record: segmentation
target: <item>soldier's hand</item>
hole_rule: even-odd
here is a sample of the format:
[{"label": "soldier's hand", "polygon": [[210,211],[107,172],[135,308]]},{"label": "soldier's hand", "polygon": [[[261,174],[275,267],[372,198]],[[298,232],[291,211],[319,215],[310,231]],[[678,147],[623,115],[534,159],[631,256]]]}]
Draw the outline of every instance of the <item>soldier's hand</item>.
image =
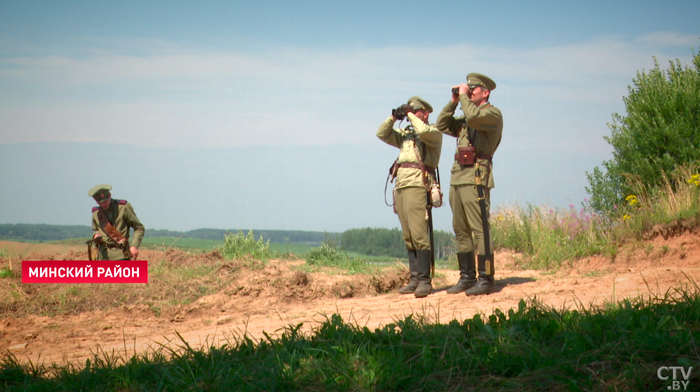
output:
[{"label": "soldier's hand", "polygon": [[459,95],[463,94],[467,94],[470,90],[469,86],[465,83],[461,83],[458,87],[459,87]]},{"label": "soldier's hand", "polygon": [[139,251],[138,248],[132,246],[131,248],[130,246],[130,251],[132,255],[132,260],[137,260],[138,255]]},{"label": "soldier's hand", "polygon": [[102,237],[99,233],[95,233],[93,236],[94,243],[97,245],[99,245],[103,242]]}]

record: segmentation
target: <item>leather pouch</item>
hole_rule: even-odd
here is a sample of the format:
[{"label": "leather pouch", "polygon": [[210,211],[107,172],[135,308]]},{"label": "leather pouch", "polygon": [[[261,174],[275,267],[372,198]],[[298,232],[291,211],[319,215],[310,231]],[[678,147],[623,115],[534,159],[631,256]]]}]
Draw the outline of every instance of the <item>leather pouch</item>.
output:
[{"label": "leather pouch", "polygon": [[476,151],[475,147],[471,146],[465,147],[458,147],[458,150],[455,156],[455,158],[460,165],[467,166],[474,165],[476,156]]}]

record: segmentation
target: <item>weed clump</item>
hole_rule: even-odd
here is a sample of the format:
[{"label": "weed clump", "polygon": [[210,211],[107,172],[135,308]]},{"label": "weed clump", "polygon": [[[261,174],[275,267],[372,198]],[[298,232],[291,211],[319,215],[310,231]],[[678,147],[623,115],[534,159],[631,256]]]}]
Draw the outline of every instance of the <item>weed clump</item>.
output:
[{"label": "weed clump", "polygon": [[270,241],[265,242],[262,236],[256,241],[254,235],[251,229],[246,237],[241,231],[235,234],[230,233],[225,236],[223,246],[218,248],[225,259],[250,259],[264,262],[272,258],[274,253],[270,248]]}]

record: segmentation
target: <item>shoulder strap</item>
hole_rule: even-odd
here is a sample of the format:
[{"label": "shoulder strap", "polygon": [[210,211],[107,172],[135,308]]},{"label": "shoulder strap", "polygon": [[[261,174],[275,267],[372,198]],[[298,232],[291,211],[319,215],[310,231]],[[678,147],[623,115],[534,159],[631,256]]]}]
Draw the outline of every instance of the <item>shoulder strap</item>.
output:
[{"label": "shoulder strap", "polygon": [[115,229],[111,222],[109,220],[105,212],[101,207],[96,207],[99,209],[98,216],[99,221],[101,226],[104,231],[114,242],[118,242],[125,239],[123,235],[119,231]]}]

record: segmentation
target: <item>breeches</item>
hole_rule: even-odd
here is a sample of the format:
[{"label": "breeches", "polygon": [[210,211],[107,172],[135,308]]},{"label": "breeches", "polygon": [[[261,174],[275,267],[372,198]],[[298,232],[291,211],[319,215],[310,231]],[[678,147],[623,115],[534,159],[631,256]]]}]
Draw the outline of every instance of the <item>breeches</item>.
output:
[{"label": "breeches", "polygon": [[429,250],[430,246],[428,222],[426,219],[426,208],[427,202],[425,189],[421,187],[409,187],[396,190],[396,207],[402,229],[402,234],[407,250]]},{"label": "breeches", "polygon": [[[483,219],[485,219],[488,229],[488,217],[490,206],[490,192],[489,188],[484,187],[484,194],[486,205],[486,217],[482,217],[480,204],[478,198],[477,185],[458,185],[450,187],[449,200],[453,215],[453,228],[456,238],[457,252],[468,252],[475,251],[474,241],[476,241],[476,249],[478,254],[485,254],[484,231]],[[489,252],[493,254],[493,245],[492,236],[489,234]]]}]

